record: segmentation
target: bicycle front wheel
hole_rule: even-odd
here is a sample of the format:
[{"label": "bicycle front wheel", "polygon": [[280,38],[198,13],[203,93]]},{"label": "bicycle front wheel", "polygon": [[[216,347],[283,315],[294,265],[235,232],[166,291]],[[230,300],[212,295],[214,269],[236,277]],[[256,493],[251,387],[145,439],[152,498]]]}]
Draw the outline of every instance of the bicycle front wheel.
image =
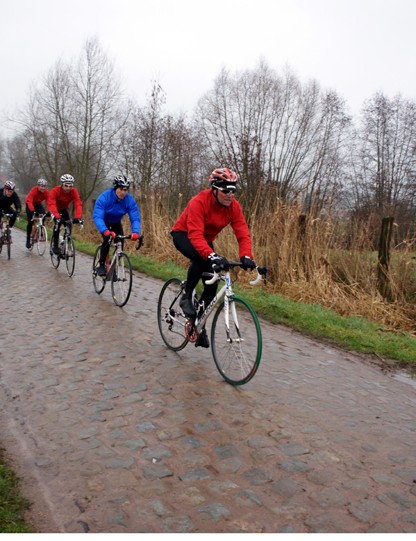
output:
[{"label": "bicycle front wheel", "polygon": [[54,254],[53,249],[53,235],[50,242],[50,254],[52,265],[56,270],[59,267],[60,263],[60,255],[58,254]]},{"label": "bicycle front wheel", "polygon": [[37,249],[39,256],[43,256],[46,250],[47,242],[48,240],[46,227],[42,225],[40,225],[37,230],[37,234],[36,238],[37,244]]},{"label": "bicycle front wheel", "polygon": [[34,233],[32,228],[32,231],[30,237],[30,245],[29,250],[32,251],[36,240],[36,232]]},{"label": "bicycle front wheel", "polygon": [[6,229],[5,235],[7,246],[7,256],[10,261],[11,253],[11,234],[9,229]]},{"label": "bicycle front wheel", "polygon": [[188,341],[185,334],[185,326],[187,319],[184,315],[179,305],[180,298],[183,292],[182,283],[178,278],[170,278],[163,286],[159,296],[157,308],[157,315],[159,330],[162,338],[167,347],[174,351],[180,351],[187,345]]},{"label": "bicycle front wheel", "polygon": [[67,273],[69,277],[72,277],[75,267],[75,251],[74,242],[72,238],[67,237],[65,240],[65,252],[64,256],[66,264]]},{"label": "bicycle front wheel", "polygon": [[93,262],[92,273],[92,277],[94,288],[97,294],[102,294],[100,293],[104,290],[106,281],[106,277],[98,275],[97,270],[96,270],[99,265],[101,247],[99,246],[96,251],[94,257]]},{"label": "bicycle front wheel", "polygon": [[232,385],[243,385],[252,379],[256,372],[260,362],[262,350],[262,338],[260,325],[257,316],[251,306],[243,299],[236,297],[229,298],[228,315],[224,300],[220,305],[214,316],[211,329],[211,349],[216,366],[223,378]]},{"label": "bicycle front wheel", "polygon": [[117,306],[122,307],[127,303],[130,296],[132,285],[132,267],[128,255],[122,252],[117,257],[112,269],[111,278],[111,288],[113,300]]}]

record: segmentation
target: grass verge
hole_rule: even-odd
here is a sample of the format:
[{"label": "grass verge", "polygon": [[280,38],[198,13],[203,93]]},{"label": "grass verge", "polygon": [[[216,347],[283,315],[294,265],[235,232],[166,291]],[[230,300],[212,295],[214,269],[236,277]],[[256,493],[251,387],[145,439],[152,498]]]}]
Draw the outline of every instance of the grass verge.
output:
[{"label": "grass verge", "polygon": [[0,458],[0,533],[28,533],[33,532],[25,522],[23,517],[24,511],[30,506],[29,502],[22,498],[19,494],[19,481],[14,473],[8,465]]}]

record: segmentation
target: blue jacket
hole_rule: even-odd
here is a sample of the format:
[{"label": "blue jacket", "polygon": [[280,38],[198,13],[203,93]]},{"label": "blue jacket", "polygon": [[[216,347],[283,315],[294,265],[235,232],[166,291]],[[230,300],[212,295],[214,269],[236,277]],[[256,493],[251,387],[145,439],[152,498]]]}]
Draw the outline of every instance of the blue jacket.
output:
[{"label": "blue jacket", "polygon": [[124,215],[128,214],[131,224],[132,233],[140,233],[141,227],[141,219],[139,210],[136,202],[131,194],[127,193],[123,200],[119,200],[113,187],[101,193],[96,202],[93,211],[93,221],[102,235],[108,228],[105,222],[114,223],[120,223]]}]

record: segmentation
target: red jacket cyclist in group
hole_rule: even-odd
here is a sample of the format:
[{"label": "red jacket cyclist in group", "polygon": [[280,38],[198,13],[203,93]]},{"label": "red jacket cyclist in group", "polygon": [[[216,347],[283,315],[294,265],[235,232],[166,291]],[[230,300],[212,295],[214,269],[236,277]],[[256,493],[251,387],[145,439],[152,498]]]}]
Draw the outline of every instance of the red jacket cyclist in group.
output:
[{"label": "red jacket cyclist in group", "polygon": [[48,182],[42,178],[37,181],[37,185],[32,188],[29,192],[26,198],[26,211],[28,223],[27,224],[27,233],[26,248],[30,249],[31,245],[30,240],[33,223],[33,217],[34,213],[41,214],[45,214],[46,210],[42,204],[44,201],[47,206],[48,200],[49,192],[46,187]]},{"label": "red jacket cyclist in group", "polygon": [[61,220],[66,221],[71,219],[68,208],[72,202],[74,208],[73,212],[74,216],[72,223],[79,223],[82,216],[82,202],[77,189],[74,186],[75,178],[69,174],[65,174],[60,178],[61,186],[57,186],[52,189],[49,194],[48,205],[50,211],[54,217],[54,220],[56,224],[53,233],[53,251],[55,254],[59,254],[59,247],[58,245]]},{"label": "red jacket cyclist in group", "polygon": [[[243,214],[242,208],[234,196],[237,187],[238,177],[236,173],[228,168],[218,168],[213,171],[209,177],[210,187],[192,198],[174,225],[171,233],[175,247],[186,257],[190,259],[185,292],[180,302],[180,306],[187,317],[195,318],[197,314],[192,302],[192,292],[204,272],[212,272],[212,265],[216,264],[221,267],[226,263],[226,259],[215,252],[213,243],[217,236],[229,223],[232,227],[239,245],[239,253],[244,270],[256,268],[252,253],[252,243],[249,229]],[[207,285],[204,280],[204,290],[201,298],[206,308],[216,295],[217,284]],[[205,331],[198,338],[195,346],[209,347],[209,342]]]}]

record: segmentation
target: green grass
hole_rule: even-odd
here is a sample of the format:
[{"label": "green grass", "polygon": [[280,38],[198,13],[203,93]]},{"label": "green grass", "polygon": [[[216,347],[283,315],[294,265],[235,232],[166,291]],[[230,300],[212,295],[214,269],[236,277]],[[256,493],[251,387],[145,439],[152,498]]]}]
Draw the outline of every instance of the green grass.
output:
[{"label": "green grass", "polygon": [[19,495],[19,481],[11,469],[0,459],[0,533],[28,533],[33,532],[25,522],[23,518],[23,514],[30,504]]}]

